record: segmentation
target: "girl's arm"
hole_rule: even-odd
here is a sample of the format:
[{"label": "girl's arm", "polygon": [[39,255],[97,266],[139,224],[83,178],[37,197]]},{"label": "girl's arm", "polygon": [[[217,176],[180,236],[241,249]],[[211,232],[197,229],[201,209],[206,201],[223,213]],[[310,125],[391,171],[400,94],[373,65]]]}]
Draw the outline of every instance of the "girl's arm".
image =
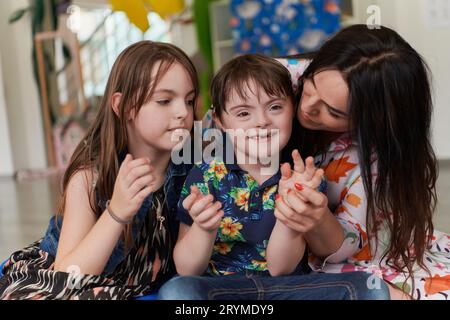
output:
[{"label": "girl's arm", "polygon": [[[296,268],[303,257],[305,250],[305,240],[302,234],[288,227],[279,220],[277,219],[276,223],[270,237],[266,252],[267,267],[271,276],[278,276],[291,274]],[[277,207],[283,205],[283,199],[277,197]],[[279,214],[278,209],[275,209],[275,215],[277,218]]]},{"label": "girl's arm", "polygon": [[[124,225],[116,222],[106,210],[97,220],[94,213],[90,207],[89,196],[89,187],[92,183],[94,177],[86,171],[80,171],[71,178],[66,191],[66,198],[63,223],[54,267],[56,271],[69,272],[74,271],[83,274],[100,275],[103,271],[107,262],[123,231]],[[134,216],[144,200],[153,190],[152,183],[154,179],[151,173],[152,169],[147,160],[143,158],[134,160],[128,154],[119,171],[115,185],[110,207],[114,214],[124,220],[131,220]]]},{"label": "girl's arm", "polygon": [[89,205],[88,186],[92,179],[86,179],[85,172],[78,172],[71,179],[67,187],[64,216],[55,263],[54,269],[58,271],[67,272],[75,271],[81,274],[101,274],[111,254],[123,231],[123,226],[114,221],[108,214],[104,214],[97,220],[94,213]]},{"label": "girl's arm", "polygon": [[218,228],[224,213],[220,210],[221,206],[220,202],[213,203],[214,197],[210,195],[205,196],[201,194],[197,187],[191,187],[191,193],[183,202],[184,209],[188,211],[193,221],[191,227],[181,222],[177,243],[174,249],[174,259],[178,275],[200,275],[204,273],[211,257]]}]

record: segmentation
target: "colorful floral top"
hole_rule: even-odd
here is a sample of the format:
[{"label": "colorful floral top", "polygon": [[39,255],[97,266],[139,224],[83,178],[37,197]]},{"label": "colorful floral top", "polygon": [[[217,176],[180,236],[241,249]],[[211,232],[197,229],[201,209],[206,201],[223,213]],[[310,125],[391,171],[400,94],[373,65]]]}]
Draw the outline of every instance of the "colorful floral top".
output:
[{"label": "colorful floral top", "polygon": [[[449,299],[450,293],[450,236],[438,231],[434,232],[431,245],[425,253],[424,263],[431,272],[431,276],[422,268],[415,266],[413,276],[415,288],[413,291],[412,280],[407,274],[399,272],[386,264],[386,261],[382,258],[388,247],[390,240],[390,233],[384,221],[378,221],[378,239],[368,239],[366,227],[367,205],[367,200],[362,181],[356,143],[350,139],[348,135],[344,134],[330,145],[328,152],[315,158],[317,163],[324,168],[327,181],[326,193],[330,207],[345,230],[345,241],[337,252],[323,260],[318,259],[311,255],[309,259],[309,264],[313,270],[334,273],[354,271],[367,271],[383,277],[387,281],[402,288],[416,299]],[[308,64],[306,61],[286,60],[279,60],[289,69],[294,79],[302,74]],[[376,179],[377,173],[376,157],[373,157],[372,174]]]}]

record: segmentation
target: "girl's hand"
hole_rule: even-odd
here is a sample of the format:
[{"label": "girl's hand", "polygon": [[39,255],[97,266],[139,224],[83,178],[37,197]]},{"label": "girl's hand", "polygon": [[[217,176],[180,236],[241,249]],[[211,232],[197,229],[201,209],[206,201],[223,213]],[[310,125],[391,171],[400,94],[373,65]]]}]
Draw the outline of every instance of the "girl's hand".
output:
[{"label": "girl's hand", "polygon": [[131,220],[135,215],[141,206],[146,197],[152,192],[154,188],[151,183],[155,181],[152,173],[154,169],[150,164],[149,158],[140,158],[133,160],[133,157],[129,154],[127,154],[119,169],[119,171],[115,182],[114,189],[110,204],[112,210],[120,218],[126,220]]},{"label": "girl's hand", "polygon": [[[308,157],[306,160],[306,166],[304,163],[297,149],[292,152],[292,156],[294,164],[294,169],[293,171],[288,163],[283,164],[281,167],[281,172],[282,176],[279,183],[278,194],[285,195],[288,190],[293,190],[296,183],[307,186],[312,189],[316,189],[320,186],[324,173],[323,169],[317,169],[314,164],[314,160],[313,157]],[[300,194],[300,198],[303,198]]]},{"label": "girl's hand", "polygon": [[203,195],[195,185],[190,187],[191,192],[189,196],[184,199],[183,203],[183,207],[188,211],[194,222],[196,224],[202,229],[209,232],[215,231],[219,228],[221,220],[224,214],[223,210],[221,210],[221,204],[219,201],[213,202],[214,199],[212,195]]},{"label": "girl's hand", "polygon": [[293,230],[304,234],[314,230],[321,225],[327,215],[331,213],[328,207],[328,199],[324,194],[306,186],[296,183],[294,189],[289,189],[284,196],[277,197],[276,203],[275,214],[276,218]]}]

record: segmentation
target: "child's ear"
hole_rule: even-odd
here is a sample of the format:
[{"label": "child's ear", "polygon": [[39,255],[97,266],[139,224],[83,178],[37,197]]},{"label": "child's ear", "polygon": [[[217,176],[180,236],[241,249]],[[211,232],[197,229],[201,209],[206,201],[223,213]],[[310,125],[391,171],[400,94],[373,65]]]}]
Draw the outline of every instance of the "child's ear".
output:
[{"label": "child's ear", "polygon": [[220,118],[214,110],[213,108],[212,113],[212,118],[215,124],[219,129],[223,130],[223,126],[221,122]]},{"label": "child's ear", "polygon": [[113,94],[111,98],[111,106],[113,110],[117,117],[120,117],[120,113],[119,106],[121,101],[122,95],[122,94],[117,92]]}]

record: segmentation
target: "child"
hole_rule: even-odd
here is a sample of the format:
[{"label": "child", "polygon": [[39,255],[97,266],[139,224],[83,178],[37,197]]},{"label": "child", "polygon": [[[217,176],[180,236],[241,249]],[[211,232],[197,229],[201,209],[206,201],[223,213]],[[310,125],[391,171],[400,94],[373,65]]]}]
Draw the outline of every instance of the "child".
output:
[{"label": "child", "polygon": [[[85,137],[74,152],[64,177],[62,201],[56,219],[52,219],[45,237],[33,245],[13,254],[4,269],[5,276],[0,280],[0,299],[124,299],[143,295],[157,288],[173,274],[172,247],[176,238],[174,220],[169,214],[176,204],[178,191],[175,187],[182,184],[183,168],[176,166],[170,162],[171,151],[177,142],[171,137],[176,129],[184,129],[188,132],[192,129],[194,109],[198,93],[196,70],[186,54],[172,45],[147,41],[141,41],[129,47],[122,52],[113,66],[98,115]],[[62,228],[58,228],[63,217]]]}]

